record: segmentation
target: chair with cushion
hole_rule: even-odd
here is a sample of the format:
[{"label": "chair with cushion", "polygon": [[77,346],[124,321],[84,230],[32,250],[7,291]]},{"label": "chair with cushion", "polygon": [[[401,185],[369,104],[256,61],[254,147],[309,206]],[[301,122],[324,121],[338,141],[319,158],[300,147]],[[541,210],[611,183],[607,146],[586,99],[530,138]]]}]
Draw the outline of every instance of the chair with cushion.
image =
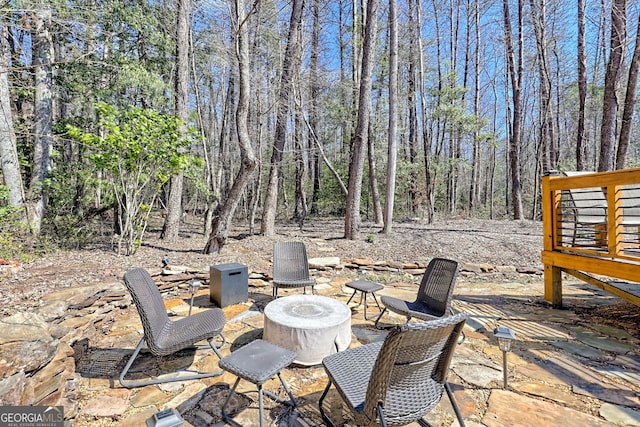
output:
[{"label": "chair with cushion", "polygon": [[144,334],[120,375],[119,380],[123,387],[129,388],[161,383],[197,379],[221,375],[223,371],[199,373],[188,376],[170,376],[166,378],[134,381],[125,380],[126,375],[138,355],[145,344],[153,356],[166,356],[186,348],[193,347],[196,343],[207,340],[209,346],[218,357],[223,358],[212,340],[219,337],[224,345],[225,339],[221,332],[226,322],[224,312],[219,308],[214,308],[175,320],[169,319],[163,299],[156,285],[148,272],[141,268],[134,268],[124,274],[124,280],[135,304],[143,326]]},{"label": "chair with cushion", "polygon": [[424,320],[430,320],[446,316],[452,313],[451,306],[453,291],[458,272],[458,263],[453,260],[441,258],[434,258],[430,262],[424,274],[415,299],[414,301],[409,301],[389,296],[381,296],[380,300],[385,307],[379,317],[376,319],[375,326],[379,328],[378,323],[384,313],[388,310],[406,316],[407,322],[413,318]]},{"label": "chair with cushion", "polygon": [[278,288],[292,288],[303,287],[306,295],[306,287],[311,286],[312,293],[315,293],[315,279],[310,277],[309,267],[306,248],[303,242],[291,241],[293,242],[277,242],[274,244],[273,263],[273,296],[277,298],[278,294]]},{"label": "chair with cushion", "polygon": [[354,417],[355,425],[403,425],[413,422],[429,426],[423,417],[439,403],[445,390],[449,398],[460,426],[464,427],[464,422],[447,380],[448,371],[455,347],[467,317],[466,313],[459,314],[425,322],[415,322],[393,327],[383,342],[376,342],[340,352],[324,358],[322,362],[329,381],[319,401],[319,409],[325,424],[332,426],[336,425],[322,407],[332,383]]}]

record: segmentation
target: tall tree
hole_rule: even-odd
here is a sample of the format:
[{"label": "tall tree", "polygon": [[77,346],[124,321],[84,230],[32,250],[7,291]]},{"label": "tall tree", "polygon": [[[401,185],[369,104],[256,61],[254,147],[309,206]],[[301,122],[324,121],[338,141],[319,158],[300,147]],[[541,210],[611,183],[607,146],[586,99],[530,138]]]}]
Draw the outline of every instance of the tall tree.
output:
[{"label": "tall tree", "polygon": [[300,34],[304,0],[294,0],[292,6],[286,50],[284,56],[280,80],[275,133],[271,159],[271,164],[266,194],[264,202],[261,229],[262,234],[269,236],[275,234],[275,220],[277,207],[279,176],[281,174],[283,154],[286,139],[290,97],[293,73],[300,55]]},{"label": "tall tree", "polygon": [[345,225],[345,238],[350,239],[357,239],[360,233],[361,219],[360,211],[362,184],[364,169],[364,161],[368,131],[371,104],[367,101],[371,100],[372,83],[373,57],[375,50],[375,39],[377,31],[377,18],[378,0],[368,0],[363,41],[357,121],[355,132],[351,142],[351,151],[349,169],[348,194],[346,202]]},{"label": "tall tree", "polygon": [[[431,139],[427,121],[427,97],[425,85],[425,65],[423,48],[422,29],[423,25],[422,14],[422,5],[421,0],[416,0],[416,19],[415,23],[416,27],[411,30],[418,42],[419,71],[420,103],[422,130],[422,140],[424,161],[425,177],[425,190],[426,210],[428,223],[432,223],[434,216],[434,181],[431,170]],[[438,60],[438,69],[439,83],[441,74]]]},{"label": "tall tree", "polygon": [[511,97],[513,110],[511,120],[510,138],[509,145],[509,161],[511,177],[511,191],[513,215],[513,219],[518,220],[522,219],[523,212],[521,178],[520,169],[520,144],[522,122],[523,118],[522,109],[522,97],[521,90],[522,86],[523,64],[523,29],[522,25],[523,13],[523,0],[518,0],[518,59],[516,62],[514,49],[513,36],[509,6],[509,0],[503,0],[503,13],[507,61],[507,71],[511,84]]},{"label": "tall tree", "polygon": [[24,188],[20,168],[17,147],[17,143],[12,114],[10,98],[10,91],[8,73],[10,57],[10,53],[8,43],[8,30],[7,25],[2,25],[0,32],[0,118],[0,155],[1,169],[4,183],[8,189],[8,201],[10,206],[17,207],[23,206],[25,202]]},{"label": "tall tree", "polygon": [[311,42],[310,67],[310,88],[309,125],[311,136],[307,139],[309,140],[311,173],[313,182],[313,188],[311,206],[310,210],[312,214],[318,214],[318,202],[320,195],[320,185],[321,181],[320,166],[320,156],[317,150],[311,149],[314,136],[318,134],[319,126],[320,92],[321,84],[319,77],[318,65],[319,59],[320,27],[320,0],[313,0],[312,9],[313,24]]},{"label": "tall tree", "polygon": [[236,125],[240,154],[240,166],[229,192],[220,204],[213,218],[212,230],[204,249],[204,253],[213,254],[219,253],[227,241],[234,213],[251,176],[257,165],[248,130],[247,121],[250,102],[250,73],[251,67],[249,55],[249,43],[247,23],[247,14],[244,0],[235,0],[235,25],[236,41],[235,50],[238,63],[239,85],[238,101],[236,109]]},{"label": "tall tree", "polygon": [[[374,126],[376,119],[379,115],[381,108],[382,87],[384,86],[385,73],[383,69],[378,75],[379,82],[378,87],[379,87],[375,101],[376,109],[374,113],[373,106],[369,107],[371,114],[374,119],[370,118],[368,126],[367,151],[368,172],[371,203],[371,208],[373,211],[373,220],[376,225],[382,225],[383,221],[383,215],[377,176],[377,164],[375,144],[376,142]],[[373,103],[374,99],[369,99],[368,102]]]},{"label": "tall tree", "polygon": [[579,172],[585,168],[585,125],[586,107],[587,85],[586,62],[585,33],[585,0],[578,0],[578,32],[577,55],[578,88],[579,96],[578,119],[576,150],[576,168]]},{"label": "tall tree", "polygon": [[389,110],[388,137],[386,190],[384,212],[384,225],[381,233],[387,234],[391,233],[392,229],[394,203],[395,199],[395,189],[397,158],[397,126],[398,74],[398,34],[397,11],[397,0],[389,0]]},{"label": "tall tree", "polygon": [[539,144],[542,155],[542,171],[548,171],[557,167],[557,159],[558,153],[554,143],[553,121],[551,103],[551,81],[547,56],[546,17],[546,0],[530,0],[530,5],[532,20],[536,42],[536,46],[539,80]]},{"label": "tall tree", "polygon": [[635,110],[636,92],[640,67],[640,16],[636,32],[636,37],[634,51],[631,62],[628,75],[626,92],[623,111],[619,141],[616,156],[616,169],[624,169],[625,165],[628,147],[630,142],[631,130],[633,123],[633,118]]},{"label": "tall tree", "polygon": [[43,9],[36,10],[31,15],[33,31],[33,63],[35,79],[35,94],[34,103],[35,117],[32,172],[28,198],[29,202],[31,228],[33,233],[39,235],[47,201],[43,188],[46,179],[53,166],[51,156],[53,141],[53,108],[52,89],[53,81],[52,70],[53,44],[50,30],[51,26],[51,10],[43,7]]},{"label": "tall tree", "polygon": [[[304,126],[304,120],[302,108],[302,90],[294,90],[294,98],[297,98],[294,109],[294,133],[293,137],[295,170],[295,199],[294,218],[302,231],[302,229],[308,213],[307,197],[304,187],[305,180],[307,173],[307,165],[305,159]],[[298,66],[295,71],[295,81],[300,83],[300,71]]]},{"label": "tall tree", "polygon": [[[416,45],[417,45],[416,37],[409,37],[409,43],[407,73],[407,88],[406,92],[407,96],[408,122],[408,157],[409,161],[412,166],[416,165],[418,158],[418,102],[417,71],[419,64],[419,58]],[[416,208],[416,201],[418,192],[417,188],[418,180],[418,172],[417,168],[412,167],[410,173],[408,194],[409,212],[414,215]],[[417,31],[416,26],[416,6],[414,0],[409,0],[408,5],[408,21],[409,31],[413,33]]]},{"label": "tall tree", "polygon": [[[480,117],[480,52],[481,48],[480,25],[480,9],[479,0],[474,0],[473,12],[475,36],[474,65],[474,86],[473,109],[475,117]],[[480,130],[479,129],[474,132],[473,138],[472,161],[472,169],[469,196],[469,208],[472,212],[476,207],[479,198],[481,169],[480,161],[481,157],[480,136],[479,137]]]},{"label": "tall tree", "polygon": [[[189,66],[190,14],[190,0],[178,0],[177,9],[176,43],[175,84],[175,114],[186,124],[188,120],[188,106]],[[179,227],[183,212],[182,205],[182,198],[184,174],[182,170],[177,174],[171,177],[167,202],[167,212],[161,236],[161,238],[171,241],[177,239],[179,231]]]},{"label": "tall tree", "polygon": [[622,72],[622,64],[624,53],[624,48],[626,41],[626,14],[627,0],[613,0],[611,11],[611,21],[610,52],[605,75],[605,82],[603,98],[603,109],[601,129],[601,140],[598,167],[598,171],[609,171],[613,169],[614,165],[614,158],[618,112],[619,107],[618,98],[618,88]]}]

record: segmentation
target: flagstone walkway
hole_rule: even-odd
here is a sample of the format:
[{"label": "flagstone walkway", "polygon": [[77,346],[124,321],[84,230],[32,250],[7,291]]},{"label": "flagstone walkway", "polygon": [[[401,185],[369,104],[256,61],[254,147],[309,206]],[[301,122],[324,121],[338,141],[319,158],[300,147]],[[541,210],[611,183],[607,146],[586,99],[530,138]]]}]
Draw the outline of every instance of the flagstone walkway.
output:
[{"label": "flagstone walkway", "polygon": [[[465,342],[457,348],[449,378],[467,426],[564,426],[640,426],[640,374],[639,339],[620,329],[587,323],[570,307],[583,301],[605,305],[621,303],[617,298],[583,284],[567,285],[565,304],[570,309],[556,310],[542,302],[542,283],[469,283],[462,278],[456,287],[454,307],[469,313]],[[99,341],[89,342],[76,367],[82,376],[77,385],[78,398],[82,400],[75,425],[101,425],[140,426],[158,410],[175,407],[185,420],[185,425],[201,426],[222,425],[219,410],[235,377],[227,374],[205,380],[149,386],[130,390],[121,388],[114,379],[126,358],[139,339],[141,328],[134,308],[129,306],[128,315],[117,317]],[[323,425],[316,405],[327,380],[320,366],[305,367],[291,366],[282,373],[298,400],[298,407],[292,409],[265,399],[266,409],[271,426],[316,426]],[[223,355],[261,336],[263,323],[262,309],[271,299],[271,287],[251,287],[249,302],[224,308],[228,320],[224,332],[229,343],[222,348]],[[217,359],[207,351],[183,352],[178,356],[159,361],[149,356],[137,361],[132,371],[149,373],[166,368],[170,371],[190,364],[201,369],[217,369]],[[241,381],[238,395],[229,411],[237,422],[245,426],[258,425],[257,392],[252,384]],[[384,332],[373,328],[373,321],[364,321],[361,306],[352,318],[352,347],[384,339]],[[511,328],[516,334],[512,352],[508,353],[508,388],[503,388],[502,355],[491,332],[497,325]],[[318,293],[346,301],[351,294],[344,285],[350,278],[339,277],[319,283]],[[446,396],[426,419],[435,426],[458,426]],[[416,285],[400,283],[387,286],[379,293],[409,298]],[[329,396],[332,415],[348,426],[350,421],[336,393]],[[166,307],[177,316],[188,313],[188,297],[166,300]],[[202,310],[210,306],[208,288],[204,287],[195,298],[195,305]],[[271,381],[264,386],[285,396],[278,381]],[[385,321],[402,321],[402,317],[385,314]],[[370,304],[369,315],[376,310]]]}]

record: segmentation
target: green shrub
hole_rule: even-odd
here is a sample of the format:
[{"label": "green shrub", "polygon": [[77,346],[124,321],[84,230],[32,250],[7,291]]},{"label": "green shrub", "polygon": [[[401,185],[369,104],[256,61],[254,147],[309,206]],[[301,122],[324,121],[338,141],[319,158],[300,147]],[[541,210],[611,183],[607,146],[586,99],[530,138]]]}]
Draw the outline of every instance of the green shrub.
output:
[{"label": "green shrub", "polygon": [[0,185],[0,258],[5,259],[17,259],[23,262],[27,257],[27,252],[25,249],[25,238],[28,234],[25,226],[19,221],[17,209],[7,204],[8,196],[8,189],[5,185]]}]

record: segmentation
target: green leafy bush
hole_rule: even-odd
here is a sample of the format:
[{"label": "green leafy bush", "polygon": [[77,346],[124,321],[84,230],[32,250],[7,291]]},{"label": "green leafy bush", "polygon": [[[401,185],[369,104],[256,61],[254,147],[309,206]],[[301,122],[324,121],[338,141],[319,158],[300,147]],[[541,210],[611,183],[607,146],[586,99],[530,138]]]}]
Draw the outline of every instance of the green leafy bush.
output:
[{"label": "green leafy bush", "polygon": [[121,109],[101,103],[96,105],[99,121],[99,132],[93,133],[71,125],[66,126],[67,136],[80,142],[87,147],[89,160],[101,172],[115,199],[118,253],[130,255],[136,252],[142,241],[151,210],[163,185],[172,176],[185,167],[188,157],[184,150],[192,141],[190,133],[182,133],[183,123],[178,117],[162,114],[156,111],[133,106]]},{"label": "green leafy bush", "polygon": [[8,198],[8,189],[5,185],[0,185],[0,258],[9,260],[16,259],[24,261],[26,257],[26,252],[24,244],[25,240],[24,238],[27,233],[25,228],[18,219],[18,213],[16,208],[9,206],[7,202]]}]

